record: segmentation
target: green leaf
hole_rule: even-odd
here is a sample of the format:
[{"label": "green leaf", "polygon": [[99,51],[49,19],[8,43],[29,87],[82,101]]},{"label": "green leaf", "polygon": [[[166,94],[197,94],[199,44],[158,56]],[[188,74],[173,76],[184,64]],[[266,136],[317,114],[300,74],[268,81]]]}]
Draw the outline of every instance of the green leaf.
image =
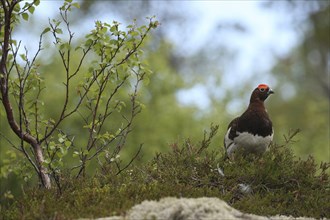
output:
[{"label": "green leaf", "polygon": [[60,150],[63,156],[67,154],[67,149],[66,149],[63,147],[61,147]]},{"label": "green leaf", "polygon": [[65,141],[64,143],[66,147],[70,147],[71,145],[71,141]]},{"label": "green leaf", "polygon": [[55,120],[51,118],[47,120],[49,121],[48,122],[52,124],[55,124]]},{"label": "green leaf", "polygon": [[153,22],[150,22],[150,27],[154,29],[156,28],[161,24],[157,21]]},{"label": "green leaf", "polygon": [[40,4],[40,0],[35,0],[34,3],[35,6],[38,6]]},{"label": "green leaf", "polygon": [[83,128],[87,128],[90,129],[92,125],[90,124],[88,125],[84,125]]},{"label": "green leaf", "polygon": [[44,160],[45,165],[46,164],[49,164],[51,162],[50,158],[48,158]]},{"label": "green leaf", "polygon": [[111,33],[112,31],[113,33],[118,31],[118,25],[113,25],[110,29]]},{"label": "green leaf", "polygon": [[80,154],[80,152],[76,151],[73,152],[73,157],[78,157]]},{"label": "green leaf", "polygon": [[4,193],[4,197],[7,199],[14,199],[14,195],[12,194],[10,190],[9,190]]},{"label": "green leaf", "polygon": [[65,139],[61,137],[57,140],[61,143],[65,142]]},{"label": "green leaf", "polygon": [[35,8],[36,7],[33,6],[29,7],[28,11],[32,14],[34,13],[35,9]]},{"label": "green leaf", "polygon": [[130,35],[134,37],[134,36],[138,36],[140,34],[136,31],[130,31]]},{"label": "green leaf", "polygon": [[20,13],[21,8],[20,4],[16,4],[14,8],[14,11],[18,13],[19,11]]},{"label": "green leaf", "polygon": [[63,34],[63,33],[62,29],[58,28],[56,28],[55,31],[57,34]]},{"label": "green leaf", "polygon": [[23,19],[27,21],[29,17],[28,13],[23,13],[22,16]]},{"label": "green leaf", "polygon": [[[51,142],[49,146],[50,151],[51,150],[54,150],[56,147],[54,142]],[[53,143],[53,144],[52,145],[52,143]]]},{"label": "green leaf", "polygon": [[61,44],[59,48],[61,49],[59,50],[65,50],[63,49],[68,50],[70,49],[70,47],[69,43],[66,42],[66,43]]},{"label": "green leaf", "polygon": [[57,151],[56,154],[56,155],[58,158],[62,158],[64,156],[62,152],[61,151]]},{"label": "green leaf", "polygon": [[45,28],[41,34],[44,34],[50,31],[50,27],[46,27],[48,28]]},{"label": "green leaf", "polygon": [[100,31],[100,33],[105,34],[107,31],[108,30],[107,27],[102,27]]},{"label": "green leaf", "polygon": [[24,61],[28,60],[27,59],[25,54],[20,54],[21,59]]},{"label": "green leaf", "polygon": [[92,39],[88,39],[85,43],[85,46],[88,47],[92,45],[93,44],[93,40]]},{"label": "green leaf", "polygon": [[81,153],[84,153],[82,154],[86,156],[90,153],[89,152],[88,150],[85,150]]},{"label": "green leaf", "polygon": [[79,9],[80,8],[80,4],[76,2],[72,4],[72,6]]}]

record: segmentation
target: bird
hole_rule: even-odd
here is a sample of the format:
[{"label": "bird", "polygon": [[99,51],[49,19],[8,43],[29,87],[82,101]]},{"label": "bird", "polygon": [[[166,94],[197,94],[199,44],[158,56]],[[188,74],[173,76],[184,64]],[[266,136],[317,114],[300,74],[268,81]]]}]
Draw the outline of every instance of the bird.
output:
[{"label": "bird", "polygon": [[247,108],[244,113],[240,116],[233,119],[229,124],[224,139],[224,145],[227,159],[228,158],[231,160],[235,160],[237,154],[241,154],[244,156],[251,154],[257,155],[259,156],[264,154],[267,150],[269,146],[273,139],[274,132],[272,122],[269,116],[265,107],[264,102],[271,94],[274,94],[274,91],[266,84],[259,84],[253,91],[251,95],[249,104]]}]

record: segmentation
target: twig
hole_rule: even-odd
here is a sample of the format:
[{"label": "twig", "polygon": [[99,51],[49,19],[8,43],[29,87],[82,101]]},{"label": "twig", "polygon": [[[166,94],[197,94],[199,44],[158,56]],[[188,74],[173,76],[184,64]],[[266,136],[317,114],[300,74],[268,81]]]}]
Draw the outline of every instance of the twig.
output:
[{"label": "twig", "polygon": [[129,167],[132,163],[138,156],[139,155],[141,150],[143,146],[143,144],[140,144],[140,146],[138,150],[134,156],[135,157],[131,158],[130,162],[123,168],[121,169],[120,167],[117,173],[115,174],[118,175],[123,171]]}]

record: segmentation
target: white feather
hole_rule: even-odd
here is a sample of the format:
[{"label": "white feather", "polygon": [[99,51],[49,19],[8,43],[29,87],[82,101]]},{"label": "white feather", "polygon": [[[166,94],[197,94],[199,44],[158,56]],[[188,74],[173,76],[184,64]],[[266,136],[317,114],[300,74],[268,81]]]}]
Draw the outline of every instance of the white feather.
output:
[{"label": "white feather", "polygon": [[261,154],[265,152],[273,139],[273,131],[271,135],[264,137],[258,135],[254,135],[250,133],[246,132],[237,132],[238,136],[233,139],[235,140],[230,140],[229,135],[231,128],[229,128],[225,136],[225,146],[227,150],[228,157],[232,157],[232,155],[236,150],[237,149],[244,148],[244,151],[254,153]]}]

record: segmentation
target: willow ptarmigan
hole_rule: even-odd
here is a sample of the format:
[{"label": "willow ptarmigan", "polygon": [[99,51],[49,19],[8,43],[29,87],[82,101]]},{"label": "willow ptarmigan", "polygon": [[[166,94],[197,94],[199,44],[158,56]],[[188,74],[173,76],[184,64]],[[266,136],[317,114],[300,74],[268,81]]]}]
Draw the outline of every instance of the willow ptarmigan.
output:
[{"label": "willow ptarmigan", "polygon": [[270,94],[275,93],[265,84],[261,84],[252,92],[249,105],[247,109],[241,116],[234,119],[229,124],[227,132],[224,139],[224,144],[226,151],[227,155],[230,159],[234,159],[235,152],[240,152],[244,155],[252,153],[252,154],[261,155],[266,151],[271,142],[273,138],[273,130],[272,123],[264,106],[264,102]]}]

